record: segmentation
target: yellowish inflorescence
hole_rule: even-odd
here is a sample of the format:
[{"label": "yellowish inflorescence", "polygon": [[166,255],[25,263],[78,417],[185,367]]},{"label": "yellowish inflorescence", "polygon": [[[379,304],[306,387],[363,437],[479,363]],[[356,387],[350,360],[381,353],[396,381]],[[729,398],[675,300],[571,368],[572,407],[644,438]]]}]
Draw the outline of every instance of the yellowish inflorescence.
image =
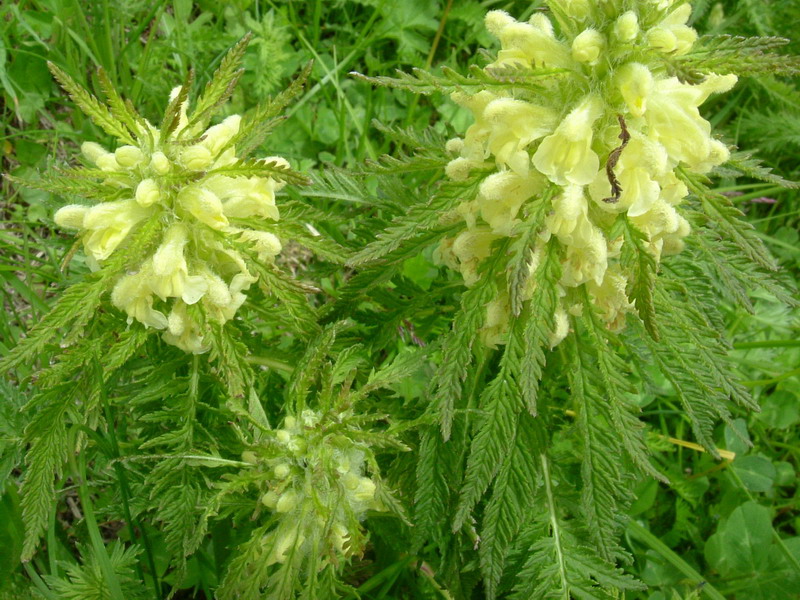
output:
[{"label": "yellowish inflorescence", "polygon": [[[201,353],[209,349],[201,322],[192,316],[190,307],[201,307],[206,319],[222,323],[230,320],[245,300],[245,293],[256,278],[248,269],[245,257],[225,241],[233,240],[245,244],[261,261],[271,261],[281,250],[281,243],[275,234],[230,222],[237,219],[255,219],[262,223],[275,223],[279,216],[274,194],[284,183],[268,177],[229,177],[212,171],[237,163],[236,149],[231,142],[239,131],[241,116],[233,115],[204,131],[191,131],[183,102],[177,127],[163,140],[158,128],[146,123],[149,131],[141,146],[123,145],[111,153],[97,143],[87,142],[82,145],[83,155],[98,169],[105,184],[119,190],[116,199],[93,205],[72,204],[63,207],[54,214],[57,225],[79,230],[90,268],[99,269],[141,223],[158,218],[164,230],[160,245],[136,270],[126,273],[116,282],[111,295],[112,303],[127,314],[129,323],[135,320],[145,325],[163,331],[163,340],[188,352]],[[272,157],[261,159],[282,168],[289,165],[283,158]],[[181,88],[175,88],[173,100]]]},{"label": "yellowish inflorescence", "polygon": [[375,480],[365,474],[366,450],[347,436],[336,432],[336,426],[327,429],[320,413],[305,409],[299,417],[287,416],[282,427],[274,432],[270,458],[262,459],[252,450],[246,451],[242,458],[266,473],[261,503],[278,517],[278,525],[267,534],[264,543],[267,553],[264,558],[270,564],[285,562],[290,555],[316,553],[320,555],[346,558],[359,553],[363,547],[364,537],[359,524],[368,510],[384,510],[376,495],[377,487]]},{"label": "yellowish inflorescence", "polygon": [[[463,137],[448,141],[447,150],[457,155],[446,167],[452,180],[466,180],[471,174],[489,171],[473,200],[460,204],[458,211],[466,226],[458,235],[442,242],[437,254],[443,262],[461,272],[468,287],[480,280],[479,267],[495,250],[494,242],[520,234],[521,221],[542,202],[553,199],[539,233],[530,271],[536,270],[543,247],[555,238],[560,246],[562,274],[557,290],[561,298],[550,343],[557,344],[569,333],[569,314],[580,314],[584,306],[571,291],[584,286],[599,315],[611,329],[620,329],[633,306],[626,293],[629,277],[619,262],[624,237],[609,235],[613,224],[622,214],[645,235],[647,247],[655,260],[681,251],[691,226],[677,208],[689,192],[675,171],[679,167],[693,173],[706,173],[729,158],[729,149],[711,135],[711,126],[697,111],[710,95],[729,90],[737,81],[736,75],[709,75],[699,84],[686,83],[667,73],[666,59],[690,52],[698,35],[688,24],[691,5],[670,0],[562,0],[550,3],[563,31],[557,36],[547,15],[537,11],[528,22],[519,22],[501,10],[487,13],[485,26],[500,42],[501,48],[487,70],[496,74],[551,73],[524,85],[497,86],[472,93],[454,92],[453,100],[470,111],[476,120]],[[503,343],[510,316],[508,293],[502,292],[489,304],[483,334],[488,345]]]}]

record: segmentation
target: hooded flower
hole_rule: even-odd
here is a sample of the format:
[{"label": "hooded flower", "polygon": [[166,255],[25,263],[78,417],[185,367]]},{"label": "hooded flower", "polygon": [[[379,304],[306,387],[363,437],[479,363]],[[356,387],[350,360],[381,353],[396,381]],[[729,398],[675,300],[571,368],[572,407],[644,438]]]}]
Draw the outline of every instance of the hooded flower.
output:
[{"label": "hooded flower", "polygon": [[558,185],[586,185],[592,181],[599,167],[599,158],[592,148],[594,122],[603,114],[601,101],[595,96],[590,96],[585,99],[565,117],[554,133],[543,140],[533,157],[533,163],[540,172],[547,176],[549,180]]},{"label": "hooded flower", "polygon": [[[125,252],[135,234],[146,222],[158,237],[138,264],[126,266],[127,271],[118,276],[111,295],[112,303],[127,315],[129,322],[137,321],[148,327],[164,331],[163,340],[191,353],[207,352],[207,320],[223,323],[233,318],[256,279],[247,268],[248,260],[271,261],[281,252],[281,241],[268,229],[280,218],[275,194],[285,184],[270,176],[257,175],[260,164],[269,175],[290,165],[278,156],[251,162],[243,176],[237,173],[236,141],[243,120],[236,114],[202,131],[196,118],[189,119],[187,101],[178,108],[176,127],[167,135],[149,123],[143,122],[137,136],[138,144],[125,143],[112,152],[91,141],[81,146],[83,156],[100,170],[103,185],[116,190],[117,198],[90,206],[75,203],[60,208],[53,217],[58,225],[79,231],[91,267],[101,269],[115,253]],[[247,219],[247,223],[230,224],[232,219]],[[169,100],[177,98],[181,89],[174,89]]]},{"label": "hooded flower", "polygon": [[[533,228],[537,235],[529,273],[534,274],[544,246],[553,245],[561,262],[561,278],[553,283],[559,300],[554,318],[553,345],[569,334],[569,314],[579,314],[587,297],[610,328],[623,328],[626,314],[637,310],[627,295],[631,274],[622,263],[625,240],[613,227],[623,218],[644,235],[646,246],[655,259],[680,251],[691,227],[679,208],[688,191],[676,168],[704,174],[729,159],[728,147],[711,136],[711,126],[698,110],[711,94],[727,91],[736,83],[736,76],[708,74],[701,83],[686,83],[670,76],[666,58],[689,53],[698,36],[688,24],[690,5],[666,0],[626,2],[603,0],[563,0],[552,8],[563,33],[557,36],[547,16],[538,12],[525,24],[498,10],[486,15],[486,28],[501,42],[495,60],[486,67],[486,77],[508,78],[509,85],[466,86],[452,98],[472,112],[475,120],[462,139],[448,141],[448,149],[457,154],[445,171],[456,182],[481,177],[476,194],[465,198],[449,218],[462,218],[463,229],[441,243],[435,256],[445,264],[460,271],[467,286],[474,286],[481,277],[496,277],[497,296],[488,303],[482,336],[488,346],[503,342],[510,322],[507,274],[515,269],[501,257],[493,256],[503,238],[512,238],[505,251]],[[489,257],[497,259],[497,273],[483,268]],[[535,293],[534,283],[523,286],[525,298]],[[575,295],[575,289],[584,288],[587,294]]]}]

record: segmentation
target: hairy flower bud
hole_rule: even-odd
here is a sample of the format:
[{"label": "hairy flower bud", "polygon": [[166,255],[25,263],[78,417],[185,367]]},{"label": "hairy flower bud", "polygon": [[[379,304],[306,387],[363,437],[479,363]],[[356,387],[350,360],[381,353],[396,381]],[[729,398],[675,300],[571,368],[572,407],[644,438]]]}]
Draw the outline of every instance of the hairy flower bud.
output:
[{"label": "hairy flower bud", "polygon": [[151,206],[159,201],[162,196],[157,183],[152,179],[143,179],[138,185],[135,192],[135,199],[143,207]]},{"label": "hairy flower bud", "polygon": [[194,171],[198,171],[206,169],[211,163],[213,159],[212,152],[206,147],[202,145],[195,145],[184,150],[181,154],[181,163],[188,169]]},{"label": "hairy flower bud", "polygon": [[605,40],[602,34],[594,29],[586,29],[573,40],[572,47],[572,55],[575,60],[592,65],[596,65],[599,61],[605,46]]},{"label": "hairy flower bud", "polygon": [[143,161],[144,155],[138,147],[128,145],[122,146],[116,149],[114,155],[118,164],[124,168],[133,168]]},{"label": "hairy flower bud", "polygon": [[55,213],[54,218],[55,223],[62,227],[72,229],[83,229],[85,217],[90,207],[83,205],[71,204],[61,208]]},{"label": "hairy flower bud", "polygon": [[622,42],[631,42],[636,39],[640,31],[637,14],[633,11],[627,11],[618,18],[614,24],[613,32],[617,39]]},{"label": "hairy flower bud", "polygon": [[150,166],[156,173],[160,175],[164,175],[169,172],[171,165],[169,160],[165,154],[161,150],[153,153],[151,157]]},{"label": "hairy flower bud", "polygon": [[97,160],[102,156],[109,154],[109,152],[99,144],[92,142],[84,142],[81,146],[81,151],[86,158],[92,163],[97,164]]}]

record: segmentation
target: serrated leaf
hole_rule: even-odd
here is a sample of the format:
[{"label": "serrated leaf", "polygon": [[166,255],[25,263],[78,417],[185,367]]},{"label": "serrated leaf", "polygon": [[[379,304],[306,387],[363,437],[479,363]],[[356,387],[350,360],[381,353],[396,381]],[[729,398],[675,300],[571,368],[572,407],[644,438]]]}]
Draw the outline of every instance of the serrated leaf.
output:
[{"label": "serrated leaf", "polygon": [[192,113],[189,117],[186,131],[194,128],[205,129],[215,113],[231,96],[243,72],[240,66],[249,43],[252,38],[252,32],[249,32],[227,52],[211,79],[206,85],[201,95],[198,99]]},{"label": "serrated leaf", "polygon": [[658,265],[655,258],[647,246],[647,236],[634,226],[627,217],[623,216],[620,221],[624,238],[620,260],[622,268],[630,274],[626,291],[629,300],[633,302],[638,314],[650,336],[656,341],[660,338],[657,324],[653,296]]},{"label": "serrated leaf", "polygon": [[160,135],[162,140],[167,140],[179,125],[182,112],[182,108],[188,100],[188,96],[194,79],[194,72],[191,68],[187,73],[183,84],[176,95],[168,105],[160,126]]},{"label": "serrated leaf", "polygon": [[289,314],[298,332],[306,336],[311,335],[319,331],[316,311],[309,302],[307,295],[319,291],[314,288],[297,281],[274,265],[253,260],[250,265],[259,278],[259,284],[267,295],[273,295]]},{"label": "serrated leaf", "polygon": [[257,147],[261,144],[270,131],[278,122],[276,118],[291,101],[302,92],[313,67],[313,62],[309,62],[287,88],[272,99],[260,104],[256,108],[244,115],[237,135],[232,138],[227,146],[235,146],[240,157],[247,156]]},{"label": "serrated leaf", "polygon": [[69,95],[79,108],[83,112],[97,125],[107,133],[128,144],[136,145],[136,141],[130,134],[123,123],[118,120],[99,100],[74,81],[70,76],[53,63],[48,61],[48,67],[61,86]]},{"label": "serrated leaf", "polygon": [[274,160],[270,161],[267,159],[240,159],[236,163],[216,168],[207,172],[205,176],[222,175],[230,177],[265,177],[295,185],[308,185],[310,182],[307,177]]},{"label": "serrated leaf", "polygon": [[448,181],[442,184],[428,201],[415,204],[408,208],[406,213],[395,218],[384,231],[377,234],[375,241],[370,243],[352,257],[348,262],[348,266],[357,266],[380,259],[399,248],[405,242],[418,236],[421,232],[432,229],[438,226],[442,215],[456,207],[459,203],[471,200],[477,194],[478,186],[484,177],[473,177],[464,182]]}]

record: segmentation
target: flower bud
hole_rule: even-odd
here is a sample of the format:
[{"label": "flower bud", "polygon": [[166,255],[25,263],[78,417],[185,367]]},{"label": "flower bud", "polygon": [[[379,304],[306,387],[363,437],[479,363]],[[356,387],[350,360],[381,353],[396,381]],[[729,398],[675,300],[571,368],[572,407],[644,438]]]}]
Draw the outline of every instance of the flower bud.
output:
[{"label": "flower bud", "polygon": [[446,142],[445,148],[447,152],[456,154],[460,153],[464,146],[464,140],[461,138],[452,138]]},{"label": "flower bud", "polygon": [[54,222],[61,227],[75,229],[82,229],[84,226],[84,219],[90,207],[84,205],[72,204],[60,208],[54,215]]},{"label": "flower bud", "polygon": [[544,34],[550,38],[554,38],[554,30],[553,25],[549,18],[544,14],[540,12],[536,12],[529,18],[529,24],[533,26],[537,30]]},{"label": "flower bud", "polygon": [[484,20],[486,28],[490,33],[496,37],[498,37],[503,29],[516,21],[507,12],[500,10],[492,10],[487,13]]},{"label": "flower bud", "polygon": [[376,488],[375,484],[369,477],[360,477],[354,490],[353,497],[360,502],[368,502],[374,499]]},{"label": "flower bud", "polygon": [[144,158],[142,151],[137,147],[129,145],[118,147],[114,153],[117,163],[124,168],[132,168],[138,165]]},{"label": "flower bud", "polygon": [[274,491],[270,490],[270,491],[263,495],[261,499],[262,504],[268,508],[275,509],[279,499],[279,495]]},{"label": "flower bud", "polygon": [[157,174],[162,175],[168,173],[171,167],[171,163],[165,154],[161,151],[153,152],[151,159],[150,166]]},{"label": "flower bud", "polygon": [[287,513],[293,510],[297,506],[298,500],[297,493],[293,490],[290,489],[283,493],[278,500],[275,507],[275,511],[279,513]]},{"label": "flower bud", "polygon": [[592,65],[598,64],[602,52],[605,46],[605,39],[599,32],[594,29],[586,29],[575,38],[572,45],[572,55],[575,60]]},{"label": "flower bud", "polygon": [[229,141],[238,133],[241,120],[241,115],[232,115],[219,124],[211,127],[206,132],[204,138],[201,144],[207,148],[212,155],[216,156]]},{"label": "flower bud", "polygon": [[159,201],[161,197],[161,193],[157,184],[153,179],[144,179],[138,185],[135,192],[135,199],[143,207],[151,206]]},{"label": "flower bud", "polygon": [[677,39],[674,33],[669,29],[661,27],[655,27],[647,31],[646,37],[648,45],[652,48],[665,53],[670,53],[676,50],[677,44]]},{"label": "flower bud", "polygon": [[284,463],[282,463],[276,466],[275,466],[273,470],[276,478],[281,479],[281,480],[285,479],[290,475],[291,471],[290,466]]},{"label": "flower bud", "polygon": [[201,145],[194,145],[184,150],[181,154],[181,162],[187,169],[199,171],[207,168],[211,163],[213,159],[211,152],[205,147]]},{"label": "flower bud", "polygon": [[567,314],[560,305],[556,310],[554,317],[555,326],[553,331],[549,337],[550,348],[552,349],[565,339],[569,332],[569,319]]},{"label": "flower bud", "polygon": [[107,150],[100,145],[94,142],[84,142],[81,146],[81,151],[88,160],[94,164],[96,164],[99,157],[110,154]]},{"label": "flower bud", "polygon": [[445,168],[446,175],[451,179],[455,181],[464,181],[469,178],[470,171],[475,166],[474,162],[466,158],[458,157],[448,163]]},{"label": "flower bud", "polygon": [[637,63],[628,63],[621,68],[617,74],[617,83],[621,94],[628,108],[633,115],[637,117],[643,116],[646,111],[648,97],[652,94],[654,87],[654,82],[653,77],[649,69],[644,65]]},{"label": "flower bud", "polygon": [[96,166],[103,171],[108,172],[112,172],[120,170],[120,166],[117,161],[114,153],[107,153],[102,155],[98,156],[95,162]]},{"label": "flower bud", "polygon": [[616,21],[614,25],[614,35],[622,42],[631,42],[635,40],[638,35],[640,30],[637,16],[635,12],[631,11],[627,11],[620,16]]},{"label": "flower bud", "polygon": [[280,240],[273,233],[251,230],[243,230],[241,238],[244,242],[252,243],[256,251],[262,259],[275,257],[280,253],[282,248]]},{"label": "flower bud", "polygon": [[[183,314],[174,308],[173,308],[168,317],[168,332],[174,336],[180,336],[186,331],[186,321]],[[243,456],[243,461],[244,460],[244,453]]]},{"label": "flower bud", "polygon": [[566,7],[565,7],[571,18],[583,21],[590,16],[591,8],[589,0],[565,0]]},{"label": "flower bud", "polygon": [[182,265],[185,269],[186,262],[184,256],[184,248],[188,242],[186,226],[180,223],[176,223],[169,228],[165,235],[161,244],[153,255],[153,264],[154,272],[158,275],[169,275]]}]

